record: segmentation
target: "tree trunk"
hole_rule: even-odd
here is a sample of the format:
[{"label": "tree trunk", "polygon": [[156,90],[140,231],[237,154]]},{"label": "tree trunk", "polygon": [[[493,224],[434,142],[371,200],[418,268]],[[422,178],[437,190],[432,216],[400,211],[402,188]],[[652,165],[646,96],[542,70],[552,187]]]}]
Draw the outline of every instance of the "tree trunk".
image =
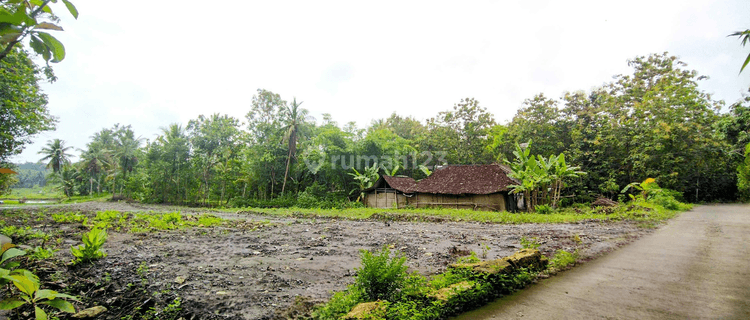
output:
[{"label": "tree trunk", "polygon": [[282,196],[284,192],[289,170],[291,160],[291,156],[292,150],[290,147],[289,152],[286,167],[284,179],[282,187],[282,192],[281,190]]}]

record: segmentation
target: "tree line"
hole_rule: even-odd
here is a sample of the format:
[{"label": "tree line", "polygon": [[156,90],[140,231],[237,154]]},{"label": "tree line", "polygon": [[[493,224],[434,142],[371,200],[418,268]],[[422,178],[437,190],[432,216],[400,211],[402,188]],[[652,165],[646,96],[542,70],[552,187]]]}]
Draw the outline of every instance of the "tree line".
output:
[{"label": "tree line", "polygon": [[[526,100],[509,123],[499,125],[491,113],[474,98],[463,99],[450,108],[423,122],[412,117],[395,114],[375,121],[365,128],[358,128],[354,122],[339,126],[328,113],[317,123],[295,98],[290,103],[272,91],[257,89],[244,120],[220,114],[202,115],[186,124],[169,124],[152,142],[137,136],[130,126],[117,125],[97,132],[80,152],[80,162],[67,166],[63,165],[70,153],[60,151],[60,141],[52,141],[44,153],[67,193],[82,195],[104,191],[147,202],[205,205],[235,205],[282,206],[295,204],[300,196],[309,205],[343,205],[356,197],[361,187],[353,173],[365,169],[348,160],[365,155],[371,159],[398,159],[382,165],[381,173],[407,175],[417,179],[425,177],[430,171],[413,165],[472,164],[503,163],[513,161],[517,146],[533,140],[526,157],[543,157],[549,161],[562,157],[586,174],[575,175],[563,198],[557,181],[551,184],[555,202],[590,201],[601,195],[616,199],[621,189],[631,183],[654,177],[661,187],[677,190],[688,201],[727,201],[746,195],[747,190],[738,190],[738,173],[746,159],[745,150],[750,140],[750,96],[721,112],[724,104],[699,89],[699,81],[706,79],[677,58],[664,53],[638,57],[628,62],[633,74],[616,75],[613,81],[590,91],[567,92],[557,100],[540,94]],[[434,155],[445,152],[439,163]]]}]

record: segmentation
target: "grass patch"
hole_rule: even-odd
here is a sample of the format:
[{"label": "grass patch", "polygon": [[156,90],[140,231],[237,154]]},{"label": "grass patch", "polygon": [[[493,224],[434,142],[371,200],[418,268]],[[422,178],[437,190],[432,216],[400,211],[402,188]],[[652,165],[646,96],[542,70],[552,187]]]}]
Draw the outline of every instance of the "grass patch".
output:
[{"label": "grass patch", "polygon": [[557,270],[561,270],[567,267],[567,266],[575,264],[579,257],[578,249],[572,253],[562,250],[558,250],[553,258],[550,259],[549,264],[549,268]]},{"label": "grass patch", "polygon": [[93,201],[106,201],[111,198],[111,194],[107,193],[97,193],[92,195],[80,196],[73,196],[69,198],[65,198],[60,201],[60,203],[65,204],[70,204],[86,202]]},{"label": "grass patch", "polygon": [[505,224],[540,223],[570,223],[589,220],[610,221],[616,221],[627,220],[643,222],[659,222],[670,219],[682,211],[689,210],[691,206],[682,204],[677,210],[668,210],[654,203],[640,201],[621,205],[617,207],[607,208],[568,208],[560,209],[548,214],[543,214],[520,212],[516,213],[487,211],[476,211],[469,209],[448,209],[444,208],[424,209],[400,209],[362,208],[340,209],[309,209],[293,207],[289,208],[249,208],[232,210],[240,213],[244,212],[257,213],[275,216],[313,218],[318,217],[337,218],[357,220],[379,218],[377,219],[417,221],[438,219],[452,221],[470,221]]},{"label": "grass patch", "polygon": [[31,199],[59,199],[64,197],[63,193],[52,186],[44,186],[46,187],[23,188],[12,188],[10,193],[0,196],[0,200],[7,199],[24,199],[22,198]]}]

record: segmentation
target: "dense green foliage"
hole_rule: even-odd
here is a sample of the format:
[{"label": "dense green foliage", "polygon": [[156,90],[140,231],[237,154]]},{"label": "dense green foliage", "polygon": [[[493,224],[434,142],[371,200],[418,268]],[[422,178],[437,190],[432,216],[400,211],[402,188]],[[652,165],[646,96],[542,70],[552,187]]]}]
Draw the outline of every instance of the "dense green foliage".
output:
[{"label": "dense green foliage", "polygon": [[[46,77],[49,81],[55,78],[50,69],[42,70],[33,63],[26,52],[20,49],[12,49],[4,59],[0,60],[0,167],[4,168],[13,167],[7,162],[8,158],[21,152],[26,144],[31,143],[31,137],[40,132],[54,128],[55,119],[49,113],[47,107],[47,97],[41,90],[38,83]],[[0,194],[5,193],[10,185],[17,181],[14,177],[4,174],[0,174]]]},{"label": "dense green foliage", "polygon": [[19,174],[14,177],[19,181],[12,185],[13,189],[24,188],[44,187],[47,183],[47,177],[52,171],[47,169],[45,165],[40,163],[37,164],[28,162],[27,163],[19,164],[15,170]]},{"label": "dense green foliage", "polygon": [[[394,114],[361,130],[353,122],[340,127],[327,113],[320,122],[315,122],[295,99],[291,104],[277,94],[260,88],[254,96],[244,121],[225,115],[200,116],[184,125],[171,123],[151,142],[138,138],[129,126],[115,126],[96,133],[81,154],[81,161],[58,174],[61,190],[75,196],[109,191],[116,198],[132,198],[140,201],[195,205],[273,208],[298,206],[308,208],[347,208],[360,206],[361,190],[372,185],[379,176],[399,174],[419,179],[426,177],[435,165],[509,163],[516,167],[522,181],[519,193],[536,196],[529,210],[537,203],[558,207],[594,200],[601,195],[616,199],[627,184],[653,178],[664,188],[676,191],[681,199],[691,202],[733,200],[737,198],[737,168],[744,159],[744,147],[750,140],[750,98],[733,104],[727,113],[719,112],[724,102],[715,100],[697,88],[702,77],[676,58],[665,53],[631,59],[632,74],[616,76],[614,81],[591,90],[565,93],[560,99],[552,99],[540,94],[526,101],[509,124],[497,124],[493,115],[475,99],[467,98],[424,122]],[[517,146],[533,140],[533,147],[518,151]],[[519,151],[527,161],[518,161]]]},{"label": "dense green foliage", "polygon": [[685,69],[686,64],[666,54],[657,54],[646,57],[638,57],[628,62],[633,69],[633,75],[618,75],[613,82],[587,92],[582,91],[567,93],[559,101],[540,95],[527,101],[505,131],[497,149],[501,156],[509,160],[514,146],[531,138],[535,143],[533,152],[545,155],[564,153],[588,175],[572,186],[583,200],[592,200],[598,194],[613,196],[624,186],[631,182],[653,177],[664,187],[676,190],[684,195],[685,199],[695,202],[734,199],[736,192],[736,154],[731,143],[722,132],[722,120],[732,123],[736,114],[723,115],[718,112],[724,102],[712,100],[710,96],[698,89],[698,82],[704,78],[695,71]]},{"label": "dense green foliage", "polygon": [[750,200],[750,143],[748,143],[745,148],[744,159],[742,163],[738,167],[738,184],[739,194],[741,198],[745,201]]},{"label": "dense green foliage", "polygon": [[408,276],[406,272],[407,268],[404,264],[407,259],[397,252],[393,258],[389,249],[386,245],[380,252],[375,253],[365,250],[361,251],[362,266],[357,271],[356,286],[362,289],[364,296],[368,301],[383,300],[387,300],[394,301],[400,293]]},{"label": "dense green foliage", "polygon": [[[343,291],[335,293],[332,298],[313,313],[313,319],[340,319],[359,303],[376,301],[376,308],[363,314],[368,319],[441,319],[482,305],[496,297],[507,294],[526,286],[535,278],[534,270],[518,268],[508,274],[500,273],[496,274],[476,273],[467,268],[450,268],[446,272],[432,276],[430,279],[415,273],[409,274],[403,264],[406,260],[398,255],[389,258],[390,251],[385,248],[379,252],[370,253],[370,256],[362,256],[363,267],[359,269],[355,283]],[[374,296],[367,292],[372,292],[373,288],[367,285],[373,285],[378,288],[387,289],[389,294]],[[389,278],[398,281],[389,287],[383,286]],[[368,281],[373,278],[378,279],[376,283]],[[363,272],[366,267],[371,270]]]}]

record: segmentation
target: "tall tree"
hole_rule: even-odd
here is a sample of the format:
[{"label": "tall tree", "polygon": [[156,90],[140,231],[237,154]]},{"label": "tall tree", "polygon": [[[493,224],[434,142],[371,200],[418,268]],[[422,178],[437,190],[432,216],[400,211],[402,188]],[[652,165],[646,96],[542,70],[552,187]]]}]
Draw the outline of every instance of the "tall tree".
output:
[{"label": "tall tree", "polygon": [[282,129],[284,132],[284,139],[288,145],[288,150],[287,161],[283,184],[282,185],[282,195],[284,192],[292,159],[296,159],[296,153],[298,136],[300,133],[300,128],[306,124],[310,119],[308,110],[303,108],[299,108],[302,102],[297,103],[296,98],[294,98],[293,103],[282,110],[282,121],[284,125]]},{"label": "tall tree", "polygon": [[119,163],[119,167],[122,173],[123,179],[123,183],[127,178],[128,174],[132,173],[140,158],[142,153],[139,147],[144,140],[140,137],[135,138],[135,134],[130,125],[121,127],[116,131],[115,138],[115,143],[116,145],[114,153]]},{"label": "tall tree", "polygon": [[[34,64],[26,52],[20,49],[14,49],[7,57],[0,62],[0,162],[6,161],[10,156],[18,154],[22,151],[26,144],[30,143],[33,136],[40,132],[54,129],[56,119],[49,114],[47,106],[47,97],[40,89],[39,82],[44,80],[43,71]],[[50,81],[54,79],[54,74],[48,73],[46,78]]]},{"label": "tall tree", "polygon": [[112,160],[110,157],[111,151],[104,149],[94,142],[88,144],[87,150],[81,150],[81,164],[82,172],[88,175],[89,185],[89,194],[93,194],[93,185],[96,181],[98,192],[101,192],[101,187],[100,174],[106,171],[106,167],[110,166]]},{"label": "tall tree", "polygon": [[70,165],[70,157],[71,155],[66,152],[74,147],[66,147],[64,141],[59,139],[55,139],[47,142],[47,146],[37,153],[45,155],[44,157],[40,159],[40,162],[48,161],[47,168],[51,168],[55,174],[59,173],[63,167]]},{"label": "tall tree", "polygon": [[489,133],[491,128],[496,124],[493,115],[479,105],[479,101],[473,98],[466,98],[455,104],[452,110],[440,112],[436,118],[428,120],[427,125],[429,132],[424,142],[424,150],[432,152],[447,151],[449,163],[466,164],[475,164],[493,162],[493,156],[486,151],[486,145],[490,144]]},{"label": "tall tree", "polygon": [[191,143],[195,151],[192,159],[197,167],[201,170],[200,174],[203,181],[203,203],[207,204],[211,193],[210,184],[215,172],[215,166],[220,163],[236,155],[236,150],[234,150],[239,138],[239,120],[233,117],[226,115],[214,114],[208,117],[201,115],[196,119],[192,120],[188,123],[187,130],[189,132]]}]

